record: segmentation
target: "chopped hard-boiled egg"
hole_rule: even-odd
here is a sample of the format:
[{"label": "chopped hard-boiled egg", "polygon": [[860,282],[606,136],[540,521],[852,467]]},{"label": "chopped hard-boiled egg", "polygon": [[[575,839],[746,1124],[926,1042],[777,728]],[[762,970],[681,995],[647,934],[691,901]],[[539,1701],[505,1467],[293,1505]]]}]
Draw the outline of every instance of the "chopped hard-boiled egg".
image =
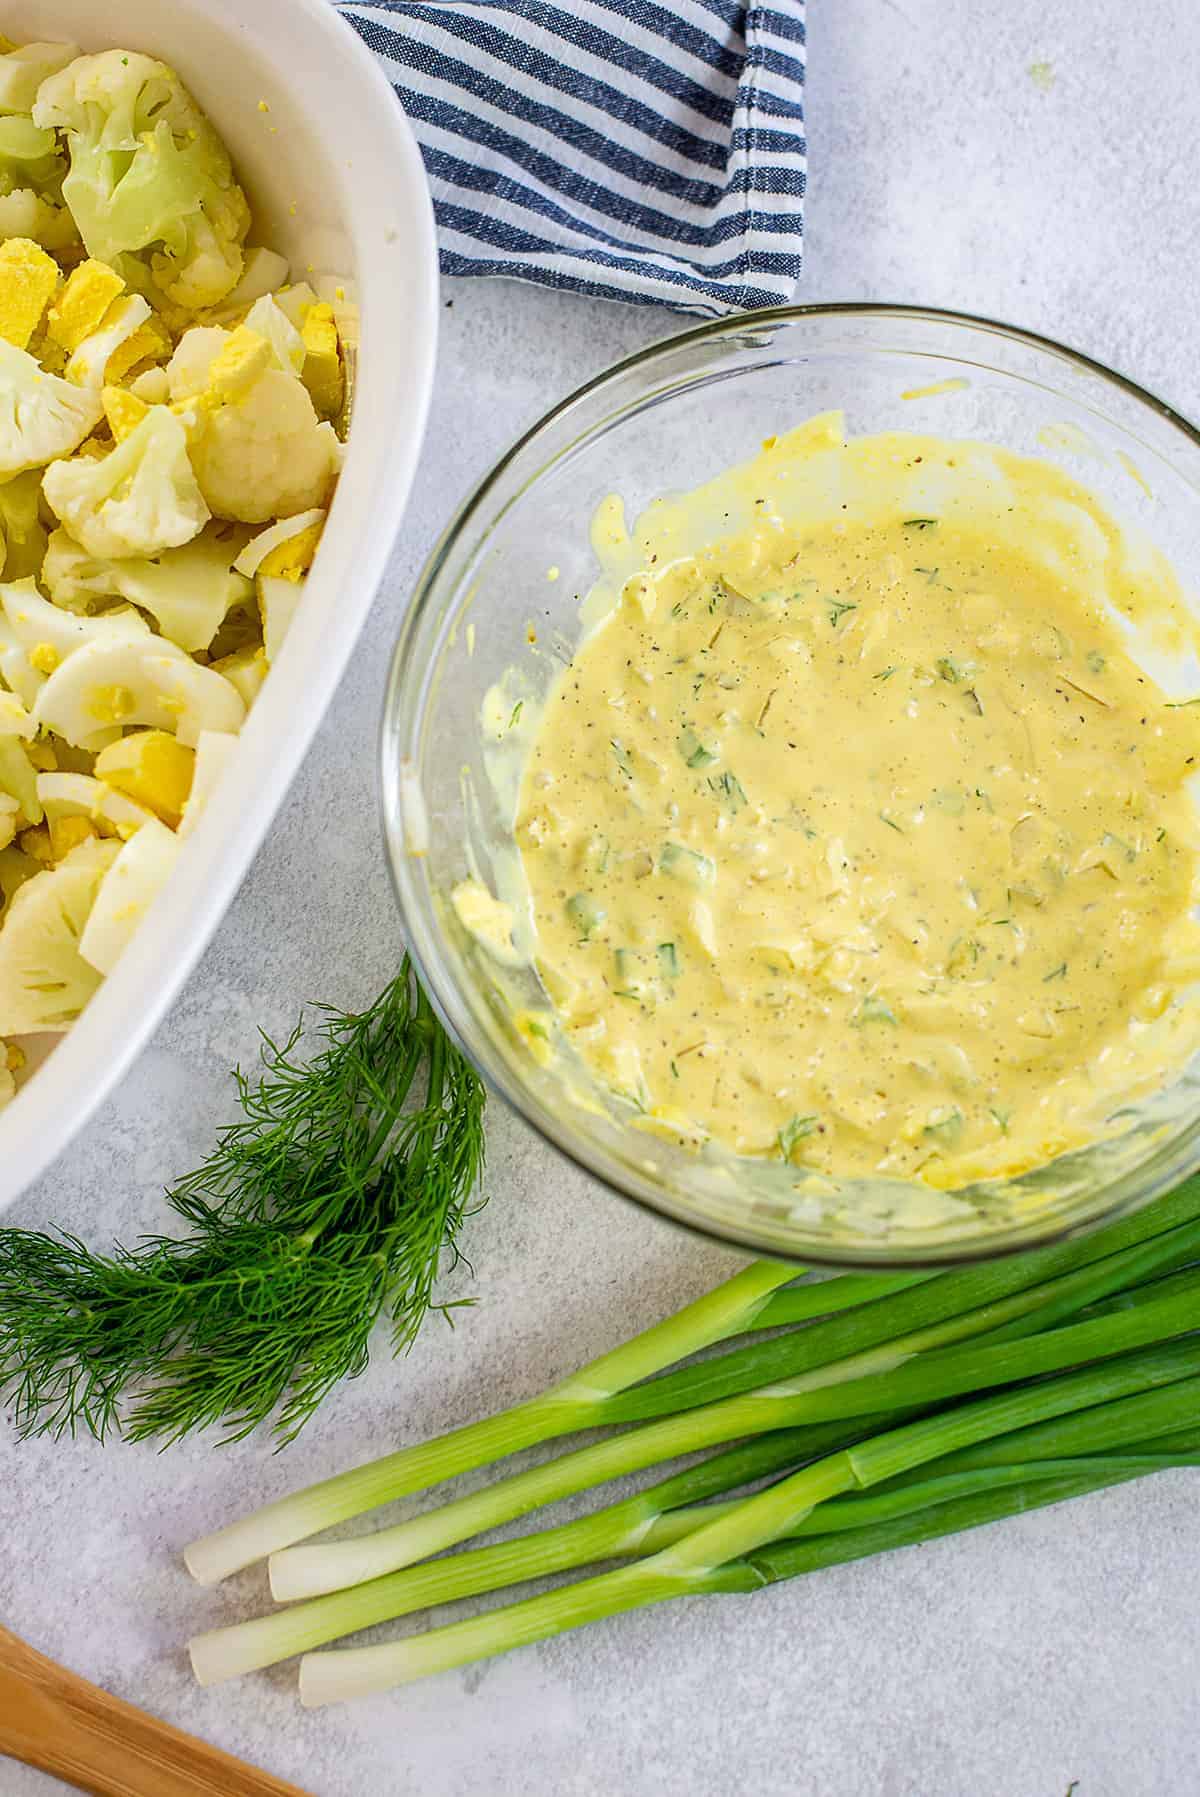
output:
[{"label": "chopped hard-boiled egg", "polygon": [[220,780],[236,753],[238,738],[230,733],[203,730],[198,737],[195,752],[194,775],[178,829],[181,838],[185,838],[194,831]]},{"label": "chopped hard-boiled egg", "polygon": [[318,412],[326,418],[336,418],[342,405],[344,382],[339,350],[338,335],[332,306],[324,301],[309,307],[304,317],[301,334],[304,350],[302,377]]},{"label": "chopped hard-boiled egg", "polygon": [[98,330],[110,307],[125,289],[124,279],[116,270],[101,262],[89,258],[72,271],[47,317],[47,336],[68,354],[76,350],[83,340]]},{"label": "chopped hard-boiled egg", "polygon": [[105,872],[97,890],[78,944],[81,959],[102,974],[109,974],[131,940],[140,922],[174,870],[180,851],[180,842],[173,831],[154,818],[142,826],[121,848]]},{"label": "chopped hard-boiled egg", "polygon": [[283,579],[260,573],[256,580],[263,631],[265,656],[269,666],[277,659],[302,597],[303,580]]},{"label": "chopped hard-boiled egg", "polygon": [[292,517],[281,519],[250,539],[232,564],[236,570],[248,576],[260,573],[286,579],[298,580],[312,564],[326,514],[322,508],[311,508]]},{"label": "chopped hard-boiled egg", "polygon": [[100,752],[95,763],[96,778],[150,810],[173,828],[178,827],[192,787],[197,755],[166,731],[151,729],[132,732]]},{"label": "chopped hard-boiled egg", "polygon": [[96,331],[84,338],[70,355],[65,368],[65,378],[80,385],[99,388],[104,384],[110,360],[145,324],[152,314],[149,304],[141,294],[130,294],[116,300]]},{"label": "chopped hard-boiled egg", "polygon": [[0,337],[23,350],[27,348],[59,283],[60,275],[57,263],[37,243],[25,238],[13,237],[0,245]]},{"label": "chopped hard-boiled egg", "polygon": [[39,692],[32,712],[37,723],[79,747],[101,749],[113,740],[108,731],[141,726],[173,732],[184,745],[194,745],[201,729],[239,730],[247,707],[232,683],[213,668],[202,666],[165,638],[149,635],[131,640],[91,641],[65,658]]},{"label": "chopped hard-boiled egg", "polygon": [[101,835],[116,835],[124,840],[154,813],[114,785],[93,776],[68,772],[46,772],[37,776],[37,795],[52,832],[56,822],[77,817],[94,824]]}]

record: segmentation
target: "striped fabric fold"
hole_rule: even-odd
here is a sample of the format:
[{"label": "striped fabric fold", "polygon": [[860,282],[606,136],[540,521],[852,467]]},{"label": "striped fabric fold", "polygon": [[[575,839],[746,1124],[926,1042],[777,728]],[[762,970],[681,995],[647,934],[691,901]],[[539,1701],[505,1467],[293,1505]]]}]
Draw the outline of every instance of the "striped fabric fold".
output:
[{"label": "striped fabric fold", "polygon": [[445,274],[501,275],[632,303],[665,305],[709,315],[788,301],[801,269],[806,162],[803,103],[805,48],[803,0],[746,5],[730,0],[378,0],[334,0],[386,71],[415,129],[431,182]]}]

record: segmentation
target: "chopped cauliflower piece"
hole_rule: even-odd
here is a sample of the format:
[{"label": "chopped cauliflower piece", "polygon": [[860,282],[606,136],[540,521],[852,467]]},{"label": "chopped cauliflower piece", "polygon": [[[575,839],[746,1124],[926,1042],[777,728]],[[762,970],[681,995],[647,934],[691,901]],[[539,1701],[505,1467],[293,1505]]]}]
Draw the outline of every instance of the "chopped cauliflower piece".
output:
[{"label": "chopped cauliflower piece", "polygon": [[23,350],[27,348],[58,285],[59,271],[56,262],[36,243],[26,238],[14,237],[0,245],[0,337]]},{"label": "chopped cauliflower piece", "polygon": [[196,744],[194,774],[178,831],[180,837],[185,838],[194,831],[218,784],[237,749],[238,736],[225,732],[201,731]]},{"label": "chopped cauliflower piece", "polygon": [[87,643],[125,641],[152,636],[149,627],[138,613],[129,608],[93,618],[74,615],[48,602],[38,591],[34,581],[29,579],[0,586],[0,605],[11,631],[23,648],[32,668],[41,675],[51,675],[64,659]]},{"label": "chopped cauliflower piece", "polygon": [[76,386],[44,371],[34,356],[16,346],[0,340],[0,480],[71,454],[95,427],[103,413],[99,394]]},{"label": "chopped cauliflower piece", "polygon": [[72,1022],[100,984],[100,974],[80,956],[79,943],[101,882],[121,851],[118,842],[91,840],[72,850],[59,865],[28,878],[11,897],[0,933],[0,1034],[21,1035],[44,1030],[62,1030]]},{"label": "chopped cauliflower piece", "polygon": [[285,258],[273,251],[261,246],[245,248],[242,275],[236,285],[210,313],[211,323],[220,324],[237,320],[258,299],[273,292],[288,278],[289,266]]},{"label": "chopped cauliflower piece", "polygon": [[89,254],[110,263],[123,254],[150,251],[150,273],[167,296],[179,306],[195,309],[218,304],[241,277],[249,211],[221,140],[172,69],[154,59],[134,52],[112,50],[78,58],[42,83],[33,108],[34,123],[66,131],[70,165],[62,190]]},{"label": "chopped cauliflower piece", "polygon": [[319,302],[308,309],[303,319],[302,338],[304,352],[302,378],[319,413],[326,418],[336,418],[342,408],[344,388],[337,329],[332,306],[325,302]]},{"label": "chopped cauliflower piece", "polygon": [[239,401],[202,411],[191,449],[192,462],[201,491],[215,516],[258,524],[325,504],[340,464],[340,445],[331,425],[319,422],[310,397],[299,379],[276,368],[267,368]]},{"label": "chopped cauliflower piece", "polygon": [[101,752],[94,765],[97,778],[150,810],[173,829],[178,826],[191,790],[197,755],[165,731],[152,729],[130,733]]},{"label": "chopped cauliflower piece", "polygon": [[106,371],[112,358],[120,349],[144,324],[151,315],[151,307],[141,294],[130,294],[117,299],[96,331],[83,339],[70,356],[65,367],[65,378],[82,386],[102,388],[106,379]]},{"label": "chopped cauliflower piece", "polygon": [[41,821],[42,809],[37,794],[37,771],[29,755],[27,747],[13,734],[2,734],[0,738],[0,794],[5,794],[17,804],[22,818],[32,825]]},{"label": "chopped cauliflower piece", "polygon": [[145,419],[103,459],[96,461],[81,457],[51,463],[42,480],[46,500],[74,538],[93,555],[104,557],[150,556],[187,542],[198,533],[210,514],[189,462],[185,428],[167,407],[149,407]]},{"label": "chopped cauliflower piece", "polygon": [[78,236],[72,219],[65,206],[59,205],[28,188],[16,188],[9,192],[0,194],[0,238],[25,237],[35,241],[50,252],[62,252],[78,245]]},{"label": "chopped cauliflower piece", "polygon": [[40,519],[41,471],[33,468],[0,483],[0,572],[14,580],[36,575],[42,567],[47,538]]},{"label": "chopped cauliflower piece", "polygon": [[289,518],[284,518],[252,537],[239,554],[233,565],[242,574],[252,576],[258,572],[282,578],[297,580],[311,566],[326,514],[322,508],[313,508]]},{"label": "chopped cauliflower piece", "polygon": [[0,56],[0,114],[30,114],[42,82],[79,56],[78,47],[70,43],[32,42],[14,48]]},{"label": "chopped cauliflower piece", "polygon": [[239,730],[247,709],[234,685],[214,668],[201,666],[168,640],[151,635],[133,641],[91,642],[69,655],[41,689],[32,711],[35,721],[78,747],[103,749],[111,739],[103,734],[111,726],[144,726],[173,732],[184,745],[193,746],[201,729]]},{"label": "chopped cauliflower piece", "polygon": [[188,544],[163,552],[152,560],[92,558],[61,528],[50,535],[41,577],[57,607],[86,611],[97,599],[119,596],[154,616],[161,634],[189,652],[207,649],[228,613],[253,599],[253,583],[231,567],[245,536],[243,528],[211,523]]},{"label": "chopped cauliflower piece", "polygon": [[175,834],[155,819],[151,819],[125,843],[102,878],[78,944],[81,958],[104,975],[110,973],[176,865],[181,846]]},{"label": "chopped cauliflower piece", "polygon": [[69,354],[99,328],[113,303],[125,290],[125,281],[117,271],[102,262],[89,258],[72,270],[47,319],[47,336]]}]

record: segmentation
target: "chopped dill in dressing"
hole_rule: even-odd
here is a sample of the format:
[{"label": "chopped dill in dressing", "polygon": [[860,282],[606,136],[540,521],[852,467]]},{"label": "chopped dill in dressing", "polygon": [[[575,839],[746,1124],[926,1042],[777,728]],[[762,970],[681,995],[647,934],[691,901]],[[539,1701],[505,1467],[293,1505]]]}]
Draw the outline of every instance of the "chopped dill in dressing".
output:
[{"label": "chopped dill in dressing", "polygon": [[[525,767],[516,827],[542,971],[561,1026],[598,1079],[646,1112],[745,1153],[848,1176],[882,1172],[944,1186],[1028,1169],[1101,1135],[1118,1104],[1161,1085],[1196,1045],[1192,1011],[1172,1002],[1200,970],[1200,933],[1191,918],[1200,838],[1186,783],[1200,758],[1200,709],[1173,704],[1129,656],[1127,636],[1098,598],[1096,567],[1118,570],[1123,611],[1145,615],[1162,594],[1136,591],[1107,517],[1050,465],[986,452],[1013,487],[1014,503],[975,515],[953,483],[972,446],[891,437],[844,446],[875,479],[874,498],[808,517],[784,504],[787,468],[737,532],[685,553],[646,559],[551,691]],[[1048,535],[1029,527],[1044,500]]]}]

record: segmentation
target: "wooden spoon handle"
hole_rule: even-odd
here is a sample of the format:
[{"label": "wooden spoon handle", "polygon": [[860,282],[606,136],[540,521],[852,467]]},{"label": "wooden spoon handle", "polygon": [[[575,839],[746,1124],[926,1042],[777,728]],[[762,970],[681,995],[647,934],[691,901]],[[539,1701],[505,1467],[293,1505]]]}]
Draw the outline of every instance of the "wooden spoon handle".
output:
[{"label": "wooden spoon handle", "polygon": [[61,1668],[0,1627],[0,1752],[55,1776],[97,1797],[307,1797],[306,1793],[169,1726]]}]

